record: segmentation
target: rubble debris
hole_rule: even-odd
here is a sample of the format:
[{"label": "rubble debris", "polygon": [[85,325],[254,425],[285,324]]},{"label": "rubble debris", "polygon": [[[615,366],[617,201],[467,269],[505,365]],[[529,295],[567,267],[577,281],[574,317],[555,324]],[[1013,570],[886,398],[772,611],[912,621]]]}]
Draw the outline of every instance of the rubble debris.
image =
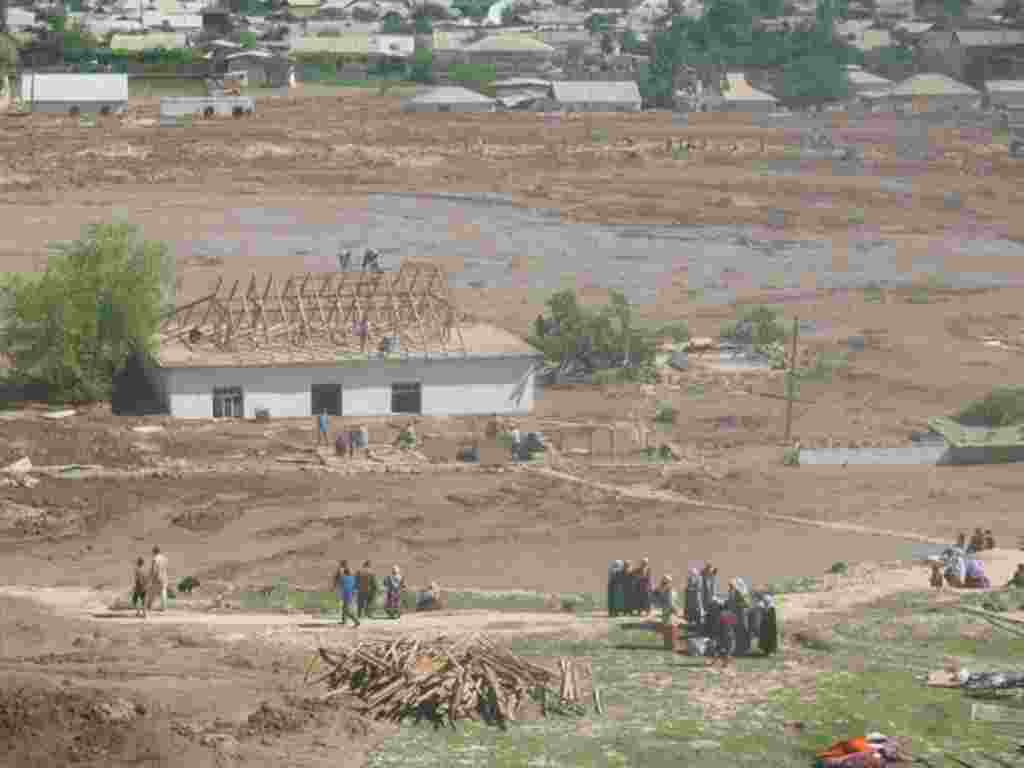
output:
[{"label": "rubble debris", "polygon": [[31,460],[27,457],[24,457],[3,468],[3,472],[21,474],[31,471],[33,467]]},{"label": "rubble debris", "polygon": [[[520,658],[497,646],[485,636],[473,635],[457,641],[442,637],[432,641],[404,638],[393,641],[365,641],[352,648],[336,651],[319,648],[319,659],[331,669],[314,684],[326,682],[330,689],[323,699],[344,693],[353,693],[362,700],[362,713],[375,719],[399,722],[408,717],[429,720],[439,726],[445,722],[453,727],[457,719],[477,719],[504,727],[516,719],[524,702],[532,695],[540,698],[542,713],[547,715],[549,704],[562,709],[580,706],[579,671],[571,660],[560,659],[558,674]],[[594,706],[601,700],[598,693]]]}]

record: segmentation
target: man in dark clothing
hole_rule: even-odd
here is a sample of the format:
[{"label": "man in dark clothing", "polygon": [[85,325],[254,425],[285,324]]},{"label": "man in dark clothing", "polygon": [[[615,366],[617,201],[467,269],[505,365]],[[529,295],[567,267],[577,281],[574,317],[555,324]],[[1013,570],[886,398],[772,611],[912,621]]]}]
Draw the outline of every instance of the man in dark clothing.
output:
[{"label": "man in dark clothing", "polygon": [[367,560],[357,574],[358,590],[357,613],[357,618],[363,618],[364,614],[367,618],[372,618],[373,605],[376,598],[377,590],[377,579],[371,569],[371,562]]},{"label": "man in dark clothing", "polygon": [[984,535],[981,528],[976,528],[973,535],[971,537],[967,550],[968,554],[981,551],[984,549]]}]

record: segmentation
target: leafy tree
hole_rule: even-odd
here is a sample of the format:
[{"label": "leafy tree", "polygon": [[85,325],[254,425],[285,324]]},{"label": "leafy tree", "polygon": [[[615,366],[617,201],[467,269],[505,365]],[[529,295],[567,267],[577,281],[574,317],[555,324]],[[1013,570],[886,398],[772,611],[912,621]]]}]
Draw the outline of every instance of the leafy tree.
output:
[{"label": "leafy tree", "polygon": [[428,35],[433,32],[433,28],[431,20],[427,15],[421,15],[414,19],[414,33],[422,35]]},{"label": "leafy tree", "polygon": [[782,80],[783,100],[794,104],[803,106],[841,99],[848,94],[848,81],[842,60],[833,55],[808,55],[794,60],[783,69]]},{"label": "leafy tree", "polygon": [[676,76],[678,72],[693,56],[693,45],[690,38],[694,22],[685,16],[676,16],[671,21],[670,25],[655,32],[651,40],[651,59],[644,77],[639,84],[642,96],[649,105],[667,108],[673,106]]},{"label": "leafy tree", "polygon": [[784,0],[753,0],[752,6],[755,14],[763,18],[777,18],[784,15]]},{"label": "leafy tree", "polygon": [[621,47],[623,51],[630,52],[636,50],[639,46],[641,44],[638,36],[632,29],[628,28],[623,31],[621,42]]},{"label": "leafy tree", "polygon": [[433,52],[425,48],[420,48],[415,51],[412,58],[409,69],[409,79],[415,82],[427,84],[432,84],[435,80],[433,70]]},{"label": "leafy tree", "polygon": [[456,0],[452,4],[452,8],[459,10],[464,16],[474,19],[482,19],[487,15],[488,11],[494,0]]},{"label": "leafy tree", "polygon": [[0,31],[0,75],[16,70],[18,62],[18,46],[12,37]]},{"label": "leafy tree", "polygon": [[244,30],[239,33],[239,43],[243,49],[251,49],[256,47],[258,43],[256,35],[252,32],[248,30]]},{"label": "leafy tree", "polygon": [[491,64],[476,64],[454,63],[449,68],[448,78],[454,84],[475,90],[480,91],[497,79],[496,66]]},{"label": "leafy tree", "polygon": [[401,18],[397,13],[391,12],[384,16],[381,22],[381,34],[393,35],[402,33],[403,27],[403,23]]},{"label": "leafy tree", "polygon": [[592,35],[604,34],[609,32],[615,21],[615,17],[611,15],[594,13],[588,16],[584,22],[584,28]]},{"label": "leafy tree", "polygon": [[69,246],[61,247],[49,260],[44,274],[32,276],[12,275],[0,286],[0,351],[12,360],[17,378],[47,384],[52,398],[85,401],[109,397],[113,375],[131,352],[152,353],[162,312],[174,304],[174,261],[164,244],[140,240],[134,227],[121,224],[98,224],[87,228],[83,237]]}]

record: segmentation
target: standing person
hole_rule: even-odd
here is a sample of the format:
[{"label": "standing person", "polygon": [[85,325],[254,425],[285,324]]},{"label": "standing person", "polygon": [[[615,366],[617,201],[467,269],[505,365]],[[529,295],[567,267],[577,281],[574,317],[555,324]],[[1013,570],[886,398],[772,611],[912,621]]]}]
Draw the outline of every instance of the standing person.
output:
[{"label": "standing person", "polygon": [[991,529],[986,529],[984,536],[984,550],[991,550],[996,548],[996,545],[993,534]]},{"label": "standing person", "polygon": [[967,550],[967,554],[972,554],[980,551],[984,549],[984,535],[981,528],[976,528],[971,538]]},{"label": "standing person", "polygon": [[659,587],[659,591],[661,594],[661,620],[663,624],[670,624],[673,616],[678,613],[676,605],[677,601],[676,593],[671,575],[665,574],[662,578]]},{"label": "standing person", "polygon": [[136,611],[136,615],[145,618],[147,615],[147,592],[149,580],[143,557],[138,557],[136,563],[133,575],[133,589],[131,599],[132,606]]},{"label": "standing person", "polygon": [[946,562],[945,575],[948,584],[954,587],[963,588],[966,577],[966,559],[961,549],[955,548],[948,553]]},{"label": "standing person", "polygon": [[686,589],[684,617],[687,623],[694,626],[701,626],[704,618],[703,597],[703,583],[699,571],[693,567],[689,572]]},{"label": "standing person", "polygon": [[967,538],[965,532],[959,532],[955,546],[959,550],[966,550],[967,544]]},{"label": "standing person", "polygon": [[372,611],[377,592],[377,579],[371,569],[371,562],[366,560],[357,575],[358,591],[358,609],[357,613],[359,618],[365,616],[369,618],[372,617]]},{"label": "standing person", "polygon": [[356,613],[357,583],[355,576],[351,572],[345,560],[339,564],[336,589],[341,605],[341,626],[346,625],[348,619],[352,620],[355,627],[359,627],[361,623]]},{"label": "standing person", "polygon": [[519,460],[521,453],[521,433],[517,424],[513,424],[510,435],[512,444],[511,451],[513,460]]},{"label": "standing person", "polygon": [[709,562],[707,562],[701,572],[702,606],[704,612],[705,624],[708,624],[710,615],[710,608],[717,594],[717,569]]},{"label": "standing person", "polygon": [[729,597],[728,601],[729,609],[736,617],[736,654],[741,655],[749,653],[751,646],[751,640],[749,626],[750,594],[745,582],[742,578],[737,577],[731,580],[729,587]]},{"label": "standing person", "polygon": [[336,455],[339,457],[346,458],[351,455],[351,450],[349,444],[349,434],[343,429],[337,436],[335,442]]},{"label": "standing person", "polygon": [[159,594],[161,601],[161,611],[166,611],[167,607],[168,583],[168,559],[161,551],[159,546],[154,546],[152,551],[153,556],[150,568],[149,583],[147,594],[146,609],[150,609],[154,598]]},{"label": "standing person", "polygon": [[641,563],[641,569],[638,581],[638,591],[639,609],[642,615],[646,616],[650,616],[652,609],[652,595],[653,583],[649,559],[645,556]]},{"label": "standing person", "polygon": [[318,430],[317,445],[319,446],[322,442],[324,446],[329,445],[328,430],[329,432],[329,419],[326,409],[323,409],[318,418]]},{"label": "standing person", "polygon": [[385,610],[388,616],[393,619],[399,618],[401,613],[401,603],[400,599],[402,591],[404,591],[404,582],[400,569],[398,565],[392,565],[391,574],[384,579],[384,586],[386,591],[385,606]]},{"label": "standing person", "polygon": [[938,590],[942,590],[944,583],[944,579],[942,569],[942,562],[933,562],[931,566],[932,568],[932,573],[930,579],[930,586]]},{"label": "standing person", "polygon": [[636,576],[634,567],[631,561],[625,559],[621,577],[623,596],[623,611],[627,616],[632,615],[635,611],[635,584]]},{"label": "standing person", "polygon": [[625,564],[622,560],[616,560],[612,562],[609,573],[608,597],[609,615],[614,618],[618,616],[624,609],[622,572]]}]

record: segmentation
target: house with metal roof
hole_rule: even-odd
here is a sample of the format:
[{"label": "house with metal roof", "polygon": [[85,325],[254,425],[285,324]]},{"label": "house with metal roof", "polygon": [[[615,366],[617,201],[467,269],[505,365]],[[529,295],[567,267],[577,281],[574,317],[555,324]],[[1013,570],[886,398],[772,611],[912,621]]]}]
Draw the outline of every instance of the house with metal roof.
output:
[{"label": "house with metal roof", "polygon": [[96,74],[36,73],[28,72],[21,75],[21,99],[34,111],[74,115],[94,113],[109,114],[121,112],[126,108],[128,100],[128,80],[126,74]]},{"label": "house with metal roof", "polygon": [[1017,110],[1024,109],[1024,80],[992,80],[985,83],[985,89],[988,95],[991,106],[997,108],[1012,108]]},{"label": "house with metal roof", "polygon": [[940,71],[968,83],[979,85],[990,79],[1006,79],[1015,77],[1020,61],[1024,59],[1024,29],[1008,29],[987,25],[973,28],[936,27],[922,37],[920,46],[924,65],[935,71]]},{"label": "house with metal roof", "polygon": [[478,41],[464,45],[458,59],[467,64],[494,66],[499,78],[538,75],[550,66],[557,52],[555,48],[539,40],[531,34],[517,32],[492,35]]},{"label": "house with metal roof", "polygon": [[181,32],[165,32],[149,31],[141,34],[116,34],[111,38],[110,45],[111,50],[120,50],[136,52],[144,50],[185,48],[187,44],[187,33]]},{"label": "house with metal roof", "polygon": [[906,79],[893,87],[889,92],[889,99],[894,106],[902,110],[909,110],[918,113],[952,110],[976,109],[980,105],[982,94],[973,88],[948,76],[938,73],[922,73]]},{"label": "house with metal roof", "polygon": [[367,33],[343,33],[339,36],[323,37],[310,37],[306,36],[293,38],[291,44],[291,50],[292,54],[315,53],[327,53],[340,55],[361,56],[368,56],[371,52],[371,35]]},{"label": "house with metal roof", "polygon": [[643,104],[637,83],[632,81],[553,81],[552,85],[553,99],[558,108],[577,112],[639,112]]},{"label": "house with metal roof", "polygon": [[401,108],[405,112],[490,112],[495,110],[496,104],[495,100],[476,92],[460,86],[439,86],[430,89],[406,99]]},{"label": "house with metal roof", "polygon": [[394,414],[459,415],[531,412],[534,399],[534,374],[542,354],[506,330],[465,320],[451,297],[443,272],[433,264],[404,265],[392,272],[346,272],[249,279],[248,288],[229,289],[221,280],[206,297],[180,308],[162,324],[155,376],[159,398],[170,416],[182,418],[253,418],[262,411],[273,418],[308,418],[324,411],[335,416],[385,416]]},{"label": "house with metal roof", "polygon": [[887,93],[894,85],[893,81],[867,71],[856,65],[847,65],[846,70],[850,93],[856,96],[863,94],[878,94]]}]

